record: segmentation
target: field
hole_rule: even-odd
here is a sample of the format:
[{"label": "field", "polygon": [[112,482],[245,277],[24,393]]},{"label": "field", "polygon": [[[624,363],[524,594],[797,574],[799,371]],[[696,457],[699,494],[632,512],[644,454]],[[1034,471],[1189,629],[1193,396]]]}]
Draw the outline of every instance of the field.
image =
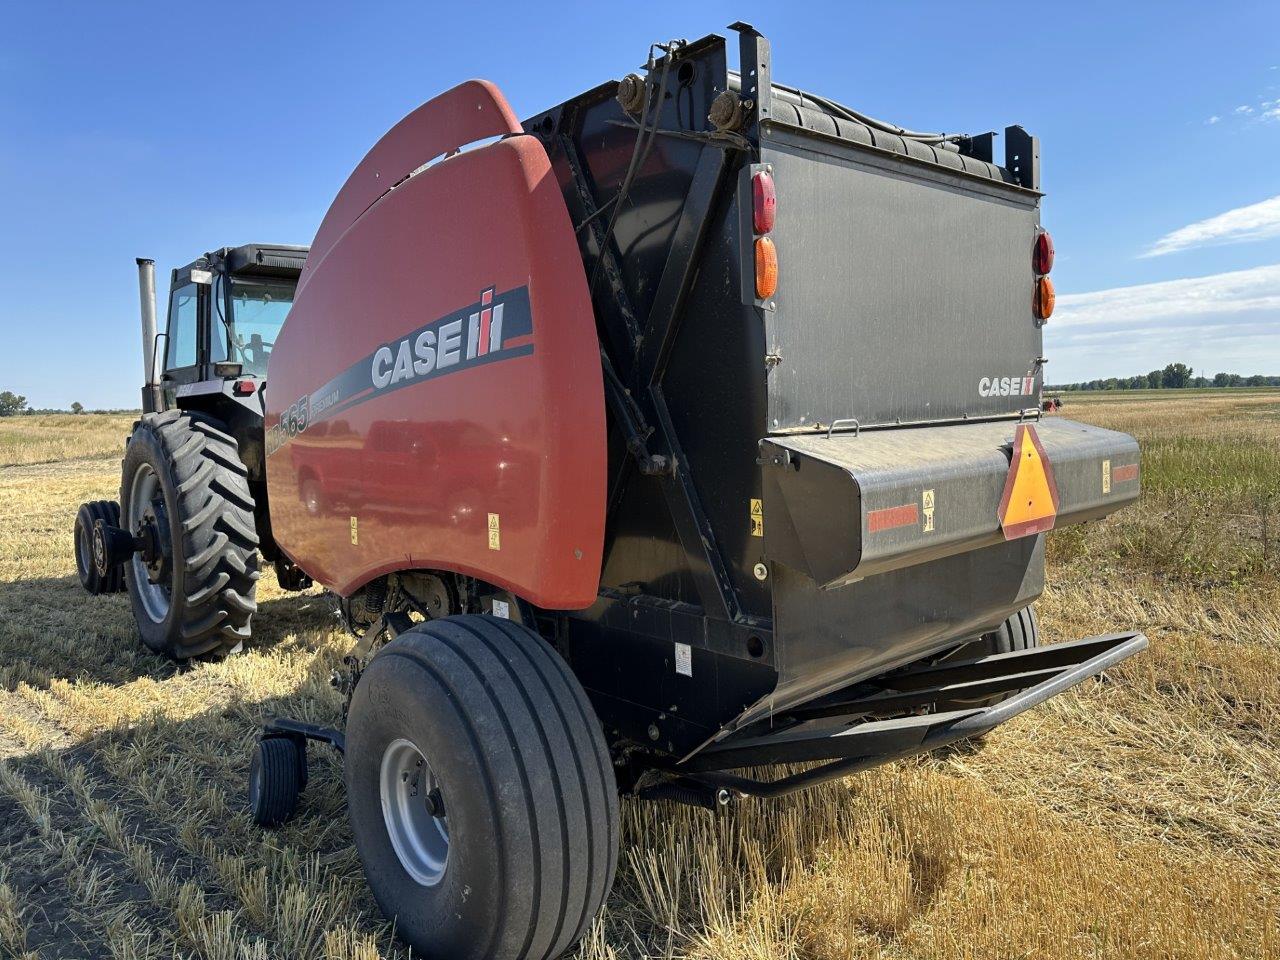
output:
[{"label": "field", "polygon": [[[625,803],[622,866],[609,908],[580,950],[581,958],[772,958],[1280,957],[1280,391],[1067,396],[1063,415],[1136,433],[1144,444],[1144,500],[1108,522],[1051,534],[1049,588],[1038,608],[1049,641],[1133,627],[1147,632],[1152,648],[1107,675],[997,729],[982,746],[898,763],[774,804],[743,802],[729,815]],[[52,417],[0,420],[0,957],[202,958],[206,960],[405,957],[367,892],[346,826],[338,765],[318,750],[299,818],[275,834],[260,833],[245,814],[244,782],[256,724],[277,711],[324,723],[338,720],[342,704],[327,679],[350,644],[322,593],[285,594],[264,576],[253,647],[240,656],[179,670],[136,643],[126,597],[90,598],[73,576],[70,532],[76,506],[85,499],[117,496],[119,447],[130,418]]]}]

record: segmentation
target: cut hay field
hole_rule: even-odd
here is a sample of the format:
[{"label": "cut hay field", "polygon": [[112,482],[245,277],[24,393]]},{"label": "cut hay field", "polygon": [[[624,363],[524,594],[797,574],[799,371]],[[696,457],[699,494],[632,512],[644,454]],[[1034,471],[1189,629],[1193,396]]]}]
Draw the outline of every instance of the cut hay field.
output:
[{"label": "cut hay field", "polygon": [[[1280,958],[1280,391],[1131,396],[1066,395],[1065,416],[1136,432],[1144,444],[1143,502],[1104,523],[1050,534],[1048,591],[1037,607],[1050,642],[1129,627],[1146,631],[1152,647],[1105,676],[999,728],[978,748],[889,765],[782,802],[742,802],[727,816],[626,802],[620,875],[606,912],[579,951],[583,958],[645,958],[845,960],[849,958]],[[324,594],[286,594],[264,576],[253,645],[242,655],[181,670],[143,650],[135,639],[126,597],[90,598],[73,575],[70,530],[80,501],[117,495],[119,446],[129,418],[20,418],[0,421],[0,958],[405,958],[368,894],[346,825],[338,764],[319,750],[298,819],[272,835],[255,829],[244,810],[244,783],[256,725],[275,712],[335,723],[342,703],[326,681],[350,644]]]}]

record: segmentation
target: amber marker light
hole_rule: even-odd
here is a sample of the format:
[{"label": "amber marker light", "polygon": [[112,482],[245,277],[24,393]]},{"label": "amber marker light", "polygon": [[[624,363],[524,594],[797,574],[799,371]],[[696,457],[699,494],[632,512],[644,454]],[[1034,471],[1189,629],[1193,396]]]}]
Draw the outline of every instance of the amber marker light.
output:
[{"label": "amber marker light", "polygon": [[767,299],[773,296],[776,291],[778,282],[778,262],[776,248],[771,238],[767,237],[759,237],[755,242],[756,296],[760,299]]}]

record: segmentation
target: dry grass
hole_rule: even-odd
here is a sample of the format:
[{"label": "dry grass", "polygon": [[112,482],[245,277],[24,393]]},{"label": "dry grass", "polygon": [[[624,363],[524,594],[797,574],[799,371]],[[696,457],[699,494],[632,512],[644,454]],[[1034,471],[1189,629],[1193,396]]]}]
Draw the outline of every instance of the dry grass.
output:
[{"label": "dry grass", "polygon": [[[1280,464],[1280,393],[1068,400],[1067,415],[1136,432],[1144,441],[1143,504],[1107,522],[1051,536],[1049,590],[1039,607],[1050,640],[1133,626],[1147,631],[1153,648],[1113,673],[995,731],[983,748],[896,764],[774,804],[745,803],[722,819],[684,808],[626,805],[623,862],[613,899],[579,952],[583,958],[710,958],[1280,957],[1280,572],[1275,545]],[[286,595],[265,578],[255,646],[241,657],[179,670],[136,644],[125,597],[89,598],[71,575],[70,528],[79,501],[115,495],[123,418],[80,418],[70,425],[0,420],[1,454],[0,495],[0,956],[361,960],[404,956],[369,898],[347,830],[337,765],[321,752],[298,819],[268,839],[249,822],[241,799],[254,726],[275,711],[332,722],[341,708],[326,678],[349,645],[323,595]]]},{"label": "dry grass", "polygon": [[136,416],[126,414],[86,414],[82,415],[25,415],[0,419],[0,467],[48,463],[121,454],[124,441]]}]

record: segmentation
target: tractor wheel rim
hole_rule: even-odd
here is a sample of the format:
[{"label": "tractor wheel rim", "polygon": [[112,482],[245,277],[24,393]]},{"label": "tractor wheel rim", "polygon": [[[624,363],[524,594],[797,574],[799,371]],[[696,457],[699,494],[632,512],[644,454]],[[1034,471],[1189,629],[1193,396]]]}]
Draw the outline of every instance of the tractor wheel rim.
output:
[{"label": "tractor wheel rim", "polygon": [[[155,584],[150,581],[150,573],[140,553],[135,552],[131,558],[132,577],[138,597],[148,617],[156,623],[163,623],[168,616],[171,604],[171,588],[164,584]],[[152,504],[155,499],[163,496],[157,476],[150,465],[145,463],[140,465],[135,473],[130,486],[129,507],[129,523],[135,527],[145,514],[153,510]]]},{"label": "tractor wheel rim", "polygon": [[87,579],[90,572],[94,568],[93,550],[90,532],[84,524],[77,524],[76,529],[77,549],[76,554],[77,566],[79,574],[82,579]]},{"label": "tractor wheel rim", "polygon": [[439,787],[439,782],[422,752],[408,739],[397,739],[388,745],[383,755],[380,772],[380,797],[385,824],[394,850],[401,865],[414,881],[425,887],[433,887],[442,880],[447,864],[450,844],[447,816],[434,816],[429,798]]}]

